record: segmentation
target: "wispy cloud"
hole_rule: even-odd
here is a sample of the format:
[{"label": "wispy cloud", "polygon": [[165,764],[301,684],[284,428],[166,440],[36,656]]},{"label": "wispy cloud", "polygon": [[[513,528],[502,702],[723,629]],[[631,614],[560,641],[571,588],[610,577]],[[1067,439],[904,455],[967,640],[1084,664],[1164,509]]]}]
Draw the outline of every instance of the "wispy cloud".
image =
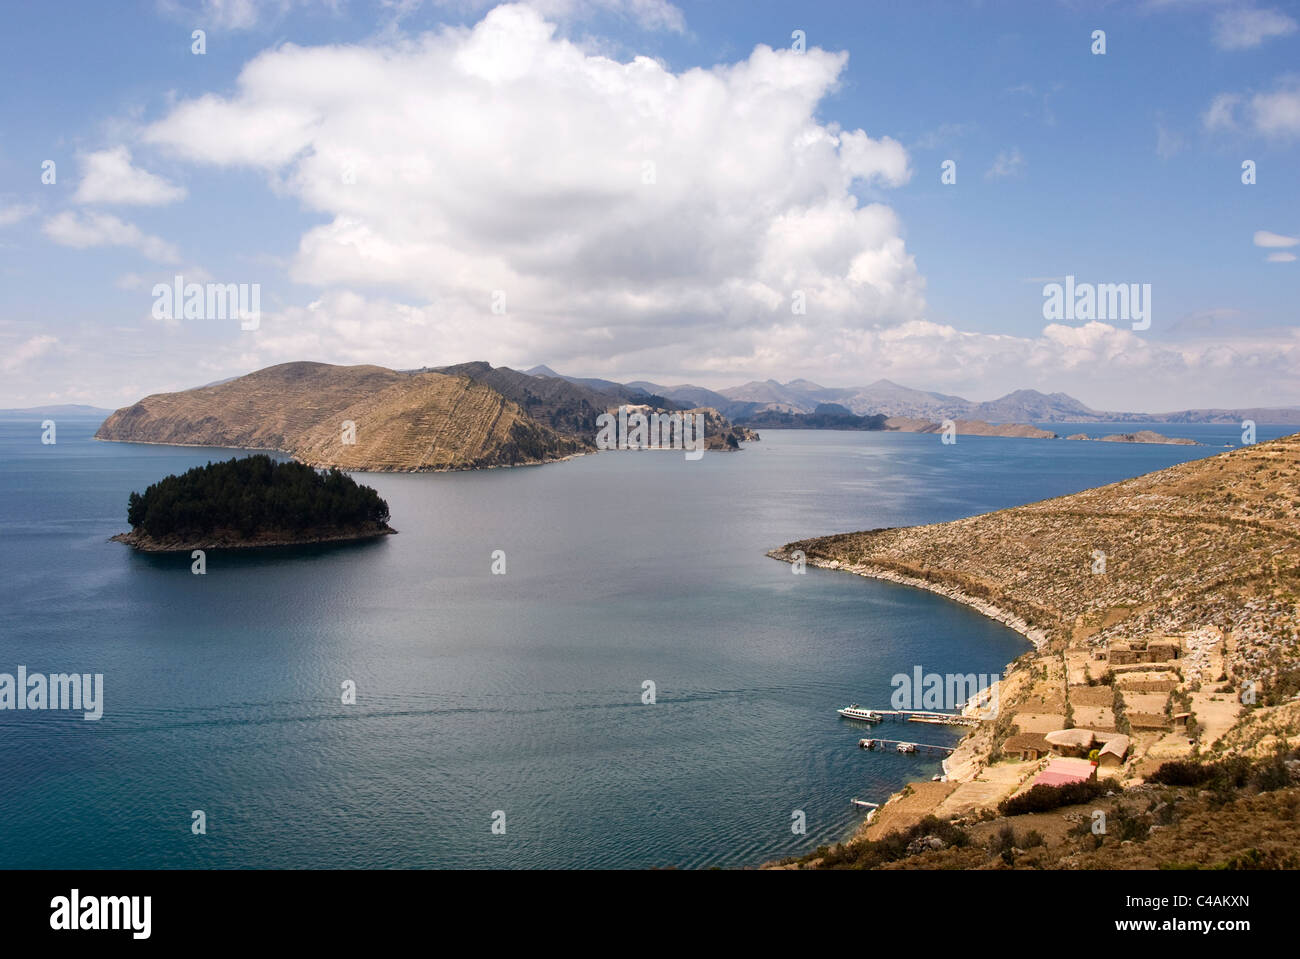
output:
[{"label": "wispy cloud", "polygon": [[163,263],[179,263],[180,257],[176,248],[165,240],[145,233],[136,226],[111,215],[92,212],[80,215],[72,211],[64,211],[48,219],[43,226],[44,234],[58,244],[79,249],[107,246],[122,246],[136,249],[147,258]]},{"label": "wispy cloud", "polygon": [[1009,150],[999,152],[992,166],[985,172],[985,178],[991,180],[1009,178],[1018,176],[1022,173],[1025,166],[1025,159],[1018,148],[1014,147]]},{"label": "wispy cloud", "polygon": [[1254,233],[1253,241],[1255,246],[1268,248],[1289,247],[1300,244],[1300,238],[1279,234],[1263,230]]},{"label": "wispy cloud", "polygon": [[40,334],[29,338],[15,348],[5,350],[3,356],[0,360],[0,369],[8,373],[12,373],[52,349],[59,342],[56,337],[46,334]]},{"label": "wispy cloud", "polygon": [[1239,95],[1230,93],[1222,93],[1215,96],[1211,101],[1209,106],[1202,116],[1202,123],[1207,130],[1216,130],[1231,129],[1236,126],[1236,108],[1243,98]]},{"label": "wispy cloud", "polygon": [[0,207],[0,227],[12,225],[34,214],[38,208],[33,204],[13,204]]},{"label": "wispy cloud", "polygon": [[262,24],[280,20],[294,8],[314,6],[337,12],[344,4],[345,0],[199,0],[195,2],[183,2],[179,0],[158,0],[158,8],[165,15],[194,24],[197,28],[236,31],[250,30]]},{"label": "wispy cloud", "polygon": [[1255,128],[1264,135],[1288,138],[1300,135],[1300,84],[1293,77],[1287,84],[1269,93],[1257,94],[1252,101]]},{"label": "wispy cloud", "polygon": [[1277,250],[1265,256],[1265,262],[1272,263],[1288,263],[1296,261],[1296,254],[1281,251],[1281,249],[1300,245],[1300,237],[1284,235],[1265,230],[1261,230],[1254,233],[1253,242],[1256,247]]},{"label": "wispy cloud", "polygon": [[1295,19],[1275,9],[1234,8],[1220,12],[1215,18],[1213,36],[1214,44],[1224,50],[1243,50],[1257,47],[1270,38],[1290,35],[1299,28]]},{"label": "wispy cloud", "polygon": [[927,150],[952,145],[963,136],[975,128],[975,123],[943,123],[937,128],[919,136],[911,146],[915,149]]},{"label": "wispy cloud", "polygon": [[1254,94],[1247,98],[1237,93],[1222,93],[1215,96],[1202,116],[1203,127],[1210,131],[1236,130],[1240,128],[1271,139],[1289,139],[1300,135],[1300,79],[1289,75],[1278,80],[1273,90]]},{"label": "wispy cloud", "polygon": [[1162,159],[1169,159],[1181,152],[1185,146],[1185,140],[1182,135],[1167,128],[1162,121],[1157,126],[1157,136],[1156,153]]}]

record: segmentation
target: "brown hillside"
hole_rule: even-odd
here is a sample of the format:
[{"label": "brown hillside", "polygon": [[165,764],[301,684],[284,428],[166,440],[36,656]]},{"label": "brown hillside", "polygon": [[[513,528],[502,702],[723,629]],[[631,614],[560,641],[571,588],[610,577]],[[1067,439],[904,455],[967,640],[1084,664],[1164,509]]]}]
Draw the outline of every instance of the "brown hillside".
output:
[{"label": "brown hillside", "polygon": [[[275,450],[289,453],[311,465],[363,470],[438,470],[545,462],[584,451],[583,445],[538,423],[491,388],[468,379],[429,372],[403,374],[375,366],[346,367],[302,362],[276,365],[224,383],[176,393],[155,394],[110,415],[95,435],[102,440]],[[355,422],[355,444],[343,444],[343,422]]]},{"label": "brown hillside", "polygon": [[[986,815],[1003,800],[1026,792],[1050,759],[1018,750],[1020,739],[1070,729],[1123,736],[1121,752],[1092,773],[1122,797],[1167,763],[1207,757],[1259,758],[1294,750],[1300,735],[1300,434],[1260,443],[1080,493],[931,526],[866,531],[811,539],[773,551],[773,557],[838,569],[931,589],[980,609],[1035,639],[1038,648],[1016,659],[999,684],[997,713],[970,733],[945,762],[949,792],[919,801],[886,803],[879,820],[894,830],[916,827],[927,813],[941,824]],[[1204,848],[1201,865],[1232,861],[1248,846],[1268,864],[1294,864],[1268,854],[1270,824],[1264,818],[1243,823],[1227,845]],[[1200,820],[1190,817],[1142,856],[1096,860],[1096,864],[1156,866],[1186,856]],[[1067,866],[1084,847],[1075,845],[1042,859],[1042,864]],[[1175,818],[1141,823],[1142,835],[1176,825]],[[1081,758],[1090,752],[1066,746],[1052,751]]]}]

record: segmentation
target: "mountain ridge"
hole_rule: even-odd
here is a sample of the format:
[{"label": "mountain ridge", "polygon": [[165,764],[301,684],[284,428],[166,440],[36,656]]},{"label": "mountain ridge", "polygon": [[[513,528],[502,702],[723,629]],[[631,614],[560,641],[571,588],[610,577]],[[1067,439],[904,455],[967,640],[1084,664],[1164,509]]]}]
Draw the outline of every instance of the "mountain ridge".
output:
[{"label": "mountain ridge", "polygon": [[813,415],[820,404],[839,404],[856,416],[881,416],[929,420],[958,419],[979,420],[991,423],[1239,423],[1245,419],[1269,425],[1300,425],[1300,406],[1221,408],[1211,407],[1152,413],[1097,410],[1062,391],[1047,393],[1031,388],[1017,389],[989,401],[973,401],[957,395],[917,389],[882,378],[861,387],[825,387],[804,378],[783,383],[771,378],[716,390],[689,384],[667,386],[644,380],[626,384],[679,402],[706,403],[739,426],[749,417],[768,412]]},{"label": "mountain ridge", "polygon": [[403,373],[372,365],[345,367],[304,361],[273,366],[222,383],[173,393],[154,394],[111,414],[94,435],[101,440],[282,451],[309,465],[373,471],[417,471],[479,468],[547,462],[588,451],[592,445],[561,434],[528,416],[517,404],[472,378],[429,372]]}]

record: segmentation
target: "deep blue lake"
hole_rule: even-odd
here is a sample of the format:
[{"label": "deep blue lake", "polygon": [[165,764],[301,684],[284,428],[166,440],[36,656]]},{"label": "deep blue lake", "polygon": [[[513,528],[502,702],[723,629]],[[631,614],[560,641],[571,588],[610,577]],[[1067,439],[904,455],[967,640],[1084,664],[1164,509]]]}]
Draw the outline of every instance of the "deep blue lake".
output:
[{"label": "deep blue lake", "polygon": [[[141,556],[107,538],[124,530],[127,495],[166,475],[234,452],[93,442],[97,420],[60,419],[56,445],[41,445],[38,421],[0,418],[0,671],[104,673],[105,715],[96,723],[66,712],[0,711],[0,867],[691,867],[752,865],[846,837],[861,817],[850,798],[881,801],[907,781],[937,773],[938,759],[857,750],[864,729],[834,714],[848,701],[886,707],[895,672],[996,672],[1029,647],[1021,637],[965,608],[923,591],[821,570],[798,576],[763,553],[793,539],[833,532],[939,521],[1068,493],[1220,451],[1216,449],[966,437],[946,448],[935,435],[770,430],[739,454],[708,453],[697,463],[671,452],[605,453],[540,467],[429,475],[355,474],[388,500],[397,534],[371,543],[250,553],[209,552],[206,576],[192,575],[189,556]],[[1237,427],[1157,426],[1162,432],[1219,443],[1241,442]],[[192,811],[206,812],[207,835],[191,834]],[[952,730],[924,728],[929,742],[952,743]],[[491,574],[493,550],[505,551],[506,575]],[[341,703],[343,681],[356,682],[357,704]],[[791,832],[793,811],[805,812],[807,835]],[[642,704],[643,682],[655,683],[657,702]],[[505,835],[491,833],[496,810],[505,812]],[[1260,426],[1260,440],[1295,431]],[[1123,427],[1082,425],[1100,435]]]}]

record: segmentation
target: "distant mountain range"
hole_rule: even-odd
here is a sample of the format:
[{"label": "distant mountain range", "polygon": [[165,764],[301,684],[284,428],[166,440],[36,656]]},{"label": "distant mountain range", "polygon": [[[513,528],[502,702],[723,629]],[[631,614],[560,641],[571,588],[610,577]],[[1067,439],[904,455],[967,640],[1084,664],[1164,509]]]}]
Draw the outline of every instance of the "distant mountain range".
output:
[{"label": "distant mountain range", "polygon": [[55,405],[13,409],[0,409],[0,417],[21,417],[92,416],[103,417],[108,415],[113,411],[92,406],[79,404]]},{"label": "distant mountain range", "polygon": [[1033,389],[1017,390],[995,400],[978,402],[958,396],[910,388],[883,378],[863,387],[829,388],[801,378],[783,384],[775,380],[755,381],[717,391],[689,384],[667,386],[645,381],[619,384],[606,380],[581,379],[562,375],[543,365],[526,370],[529,375],[558,378],[607,391],[619,387],[655,394],[683,404],[713,407],[735,424],[762,425],[762,413],[816,414],[818,406],[834,404],[857,416],[883,416],[926,420],[959,419],[979,420],[994,423],[1115,422],[1138,423],[1238,423],[1247,418],[1261,424],[1300,425],[1300,407],[1224,409],[1194,409],[1163,413],[1147,413],[1095,410],[1065,393],[1045,394]]},{"label": "distant mountain range", "polygon": [[[1240,423],[1244,418],[1271,425],[1300,424],[1300,408],[1204,409],[1157,414],[1095,411],[1067,394],[1017,390],[993,401],[975,402],[953,395],[917,390],[883,379],[864,387],[828,388],[804,379],[756,381],[718,391],[689,384],[667,386],[647,381],[623,382],[563,375],[544,365],[521,371],[479,361],[444,367],[396,371],[375,366],[339,367],[315,363],[289,363],[179,393],[153,395],[107,416],[96,436],[107,440],[282,450],[307,463],[354,469],[405,470],[454,469],[542,462],[594,450],[599,414],[627,405],[705,413],[708,449],[733,450],[757,438],[752,428],[935,431],[950,418],[963,435],[1052,437],[1057,434],[1027,424],[1078,423]],[[2,416],[46,417],[105,414],[90,406],[60,405],[0,412]],[[1169,440],[1137,431],[1107,440],[1145,442]],[[355,442],[339,442],[342,422],[356,423]]]}]

